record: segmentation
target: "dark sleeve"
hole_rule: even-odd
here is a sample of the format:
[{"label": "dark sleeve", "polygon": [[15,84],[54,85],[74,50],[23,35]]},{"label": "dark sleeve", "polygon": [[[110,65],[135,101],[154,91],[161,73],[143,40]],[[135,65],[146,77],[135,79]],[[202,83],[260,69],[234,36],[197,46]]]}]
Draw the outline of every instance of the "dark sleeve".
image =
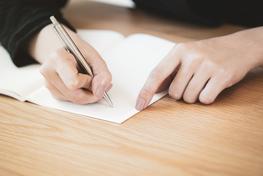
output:
[{"label": "dark sleeve", "polygon": [[245,26],[250,27],[255,27],[262,26],[263,24],[263,19],[262,0],[212,0],[214,1],[208,0],[187,0],[190,8],[197,14],[203,18],[210,20],[226,23],[228,23]]},{"label": "dark sleeve", "polygon": [[169,18],[173,18],[185,20],[196,23],[201,24],[213,26],[218,25],[222,23],[230,23],[250,27],[254,27],[263,25],[263,12],[261,4],[262,0],[207,0],[132,0],[136,3],[137,7],[145,9],[154,13],[169,16]]},{"label": "dark sleeve", "polygon": [[[133,0],[135,3],[137,8],[140,8],[152,13],[164,16],[165,17],[180,20],[187,21],[191,22],[205,25],[214,26],[220,24],[215,20],[211,20],[210,18],[206,18],[196,13],[193,10],[189,4],[187,0]],[[192,0],[195,1],[200,1],[198,0]]]},{"label": "dark sleeve", "polygon": [[53,15],[56,17],[59,22],[65,25],[74,31],[74,29],[63,17],[59,9],[66,4],[67,0],[0,0],[0,41],[2,45],[9,53],[15,65],[20,66],[36,63],[36,61],[27,53],[22,50],[23,45],[33,36],[39,32],[42,28],[51,23],[49,17]]}]

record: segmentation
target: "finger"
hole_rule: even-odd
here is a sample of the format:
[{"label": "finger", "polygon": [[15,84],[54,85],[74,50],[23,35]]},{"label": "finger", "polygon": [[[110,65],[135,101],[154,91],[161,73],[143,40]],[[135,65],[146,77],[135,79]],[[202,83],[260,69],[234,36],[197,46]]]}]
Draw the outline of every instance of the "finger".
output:
[{"label": "finger", "polygon": [[69,99],[54,86],[53,85],[49,80],[55,79],[53,78],[57,76],[57,74],[54,69],[54,67],[50,66],[50,63],[52,63],[52,61],[48,60],[42,64],[39,71],[43,75],[45,79],[44,80],[45,87],[49,90],[53,98],[54,98],[61,101],[69,101]]},{"label": "finger", "polygon": [[172,74],[167,77],[161,84],[156,91],[156,93],[160,92],[168,88],[169,88],[169,87],[175,76],[177,72],[177,70],[175,70]]},{"label": "finger", "polygon": [[148,106],[153,96],[162,83],[177,67],[180,61],[179,53],[174,53],[173,49],[157,66],[153,69],[140,92],[137,98],[136,104],[136,108],[137,110],[141,110]]},{"label": "finger", "polygon": [[168,88],[173,80],[174,79],[170,76],[168,76],[161,84],[156,91],[156,93],[160,92]]},{"label": "finger", "polygon": [[193,77],[186,88],[183,95],[183,99],[188,103],[193,103],[197,101],[201,91],[203,90],[206,84],[210,78],[212,74],[206,71],[207,69],[202,66],[201,66],[194,75]]},{"label": "finger", "polygon": [[219,94],[225,87],[223,82],[219,82],[221,81],[219,77],[215,76],[208,81],[208,82],[205,87],[200,94],[199,97],[200,102],[204,103],[205,104],[209,104],[213,103],[216,98]]},{"label": "finger", "polygon": [[70,53],[65,50],[66,49],[60,49],[56,55],[50,56],[53,57],[57,57],[56,59],[58,60],[56,66],[55,64],[55,69],[68,89],[73,90],[80,89],[78,88],[83,88],[90,89],[91,85],[92,77],[86,74],[79,73],[79,72],[76,66],[76,62],[74,56]]},{"label": "finger", "polygon": [[85,58],[91,67],[92,68],[94,77],[93,77],[91,85],[92,87],[92,92],[100,99],[102,99],[104,93],[107,87],[109,87],[110,83],[111,83],[112,79],[111,73],[109,71],[105,62],[93,47],[87,44],[85,46],[86,48],[81,50]]},{"label": "finger", "polygon": [[177,100],[181,99],[184,92],[186,88],[186,87],[193,76],[194,70],[195,69],[190,69],[187,67],[183,67],[183,69],[181,65],[181,67],[176,76],[171,84],[169,88],[169,95],[173,98]]},{"label": "finger", "polygon": [[67,97],[67,99],[77,104],[81,104],[83,105],[95,102],[99,100],[100,99],[91,92],[91,91],[84,89],[78,89],[72,90],[68,89],[60,78],[59,75],[55,74],[50,82],[63,94]]},{"label": "finger", "polygon": [[70,93],[67,95],[69,96],[71,101],[77,104],[85,105],[99,101],[99,98],[92,93],[91,91],[83,89],[77,89],[75,90],[70,90]]},{"label": "finger", "polygon": [[[182,51],[187,54],[183,56],[185,57],[182,57],[182,62],[180,68],[175,77],[169,88],[169,95],[175,99],[179,100],[180,99],[181,99],[191,79],[193,78],[194,74],[196,71],[200,66],[202,64],[203,58],[197,55],[197,56],[192,54],[188,54],[186,49],[186,51]],[[187,44],[186,47],[187,49]]]},{"label": "finger", "polygon": [[63,94],[54,86],[49,81],[45,79],[44,84],[45,82],[45,87],[49,90],[53,98],[58,100],[61,101],[69,101],[65,96],[64,94]]}]

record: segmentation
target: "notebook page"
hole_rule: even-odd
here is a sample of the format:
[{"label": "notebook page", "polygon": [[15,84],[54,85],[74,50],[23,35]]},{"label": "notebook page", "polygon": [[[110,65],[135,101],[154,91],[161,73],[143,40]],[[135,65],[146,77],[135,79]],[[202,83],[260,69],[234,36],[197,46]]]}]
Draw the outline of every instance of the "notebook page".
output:
[{"label": "notebook page", "polygon": [[[142,34],[135,34],[128,37],[122,42],[116,45],[102,54],[102,56],[106,62],[110,71],[111,71],[113,79],[113,87],[108,93],[114,105],[113,109],[103,100],[93,104],[85,105],[78,105],[71,102],[61,102],[53,99],[47,89],[42,88],[27,97],[29,100],[37,104],[61,110],[75,113],[92,117],[117,123],[121,123],[129,118],[138,112],[135,108],[136,99],[139,92],[146,80],[150,72],[168,53],[173,47],[174,43],[153,36]],[[151,103],[156,101],[168,93],[165,91],[155,95]]]},{"label": "notebook page", "polygon": [[107,30],[84,30],[78,29],[80,30],[77,30],[78,35],[84,40],[95,48],[98,53],[102,53],[103,52],[112,46],[120,42],[126,38],[122,35],[122,34],[115,31]]},{"label": "notebook page", "polygon": [[39,65],[36,64],[20,68],[17,68],[13,63],[9,55],[5,49],[1,46],[0,49],[0,93],[3,94],[13,97],[21,101],[25,101],[24,97],[25,97],[29,94],[43,85],[43,79],[41,75],[38,70],[39,70]]}]

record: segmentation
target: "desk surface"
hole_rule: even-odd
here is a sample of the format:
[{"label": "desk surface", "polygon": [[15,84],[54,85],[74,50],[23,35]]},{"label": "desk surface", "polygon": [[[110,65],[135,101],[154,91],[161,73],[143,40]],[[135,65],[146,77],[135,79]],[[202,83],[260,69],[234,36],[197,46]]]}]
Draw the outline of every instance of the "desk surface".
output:
[{"label": "desk surface", "polygon": [[[49,175],[149,175],[210,175],[263,175],[263,70],[255,70],[247,75],[241,82],[223,91],[212,105],[192,104],[187,104],[182,101],[176,101],[167,96],[152,105],[120,125],[39,106],[28,102],[24,103],[5,96],[0,96],[0,175],[30,175],[34,176]],[[148,14],[143,11],[86,1],[74,0],[63,10],[65,16],[76,28],[91,29],[108,29],[120,32],[127,36],[134,33],[146,33],[158,36],[176,42],[202,39],[227,34],[244,29],[238,26],[224,25],[214,28],[204,27],[163,18]]]}]

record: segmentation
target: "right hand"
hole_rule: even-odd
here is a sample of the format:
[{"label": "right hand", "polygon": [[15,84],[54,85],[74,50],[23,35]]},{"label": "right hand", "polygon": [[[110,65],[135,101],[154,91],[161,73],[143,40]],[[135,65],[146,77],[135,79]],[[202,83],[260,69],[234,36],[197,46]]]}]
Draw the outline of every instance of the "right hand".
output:
[{"label": "right hand", "polygon": [[73,55],[60,46],[62,45],[59,39],[54,33],[52,29],[53,25],[49,25],[44,28],[30,41],[29,46],[29,52],[38,62],[43,63],[40,69],[41,74],[45,77],[45,85],[55,99],[62,101],[71,101],[75,103],[84,105],[95,102],[102,99],[104,92],[109,90],[112,86],[111,82],[112,80],[111,74],[108,69],[106,64],[104,61],[95,49],[79,37],[77,34],[65,27],[71,37],[89,64],[93,71],[94,77],[92,77],[86,74],[82,73]]},{"label": "right hand", "polygon": [[[86,50],[83,50],[82,53],[85,57],[90,59],[87,60],[93,70],[94,76],[93,78],[87,74],[81,73],[74,56],[63,48],[56,50],[43,64],[40,69],[41,74],[45,77],[45,85],[55,99],[62,101],[71,101],[78,104],[87,104],[95,102],[102,99],[104,92],[109,90],[111,87],[111,75],[105,63],[93,48],[89,46],[85,46]],[[87,53],[89,53],[90,57],[87,57]]]}]

